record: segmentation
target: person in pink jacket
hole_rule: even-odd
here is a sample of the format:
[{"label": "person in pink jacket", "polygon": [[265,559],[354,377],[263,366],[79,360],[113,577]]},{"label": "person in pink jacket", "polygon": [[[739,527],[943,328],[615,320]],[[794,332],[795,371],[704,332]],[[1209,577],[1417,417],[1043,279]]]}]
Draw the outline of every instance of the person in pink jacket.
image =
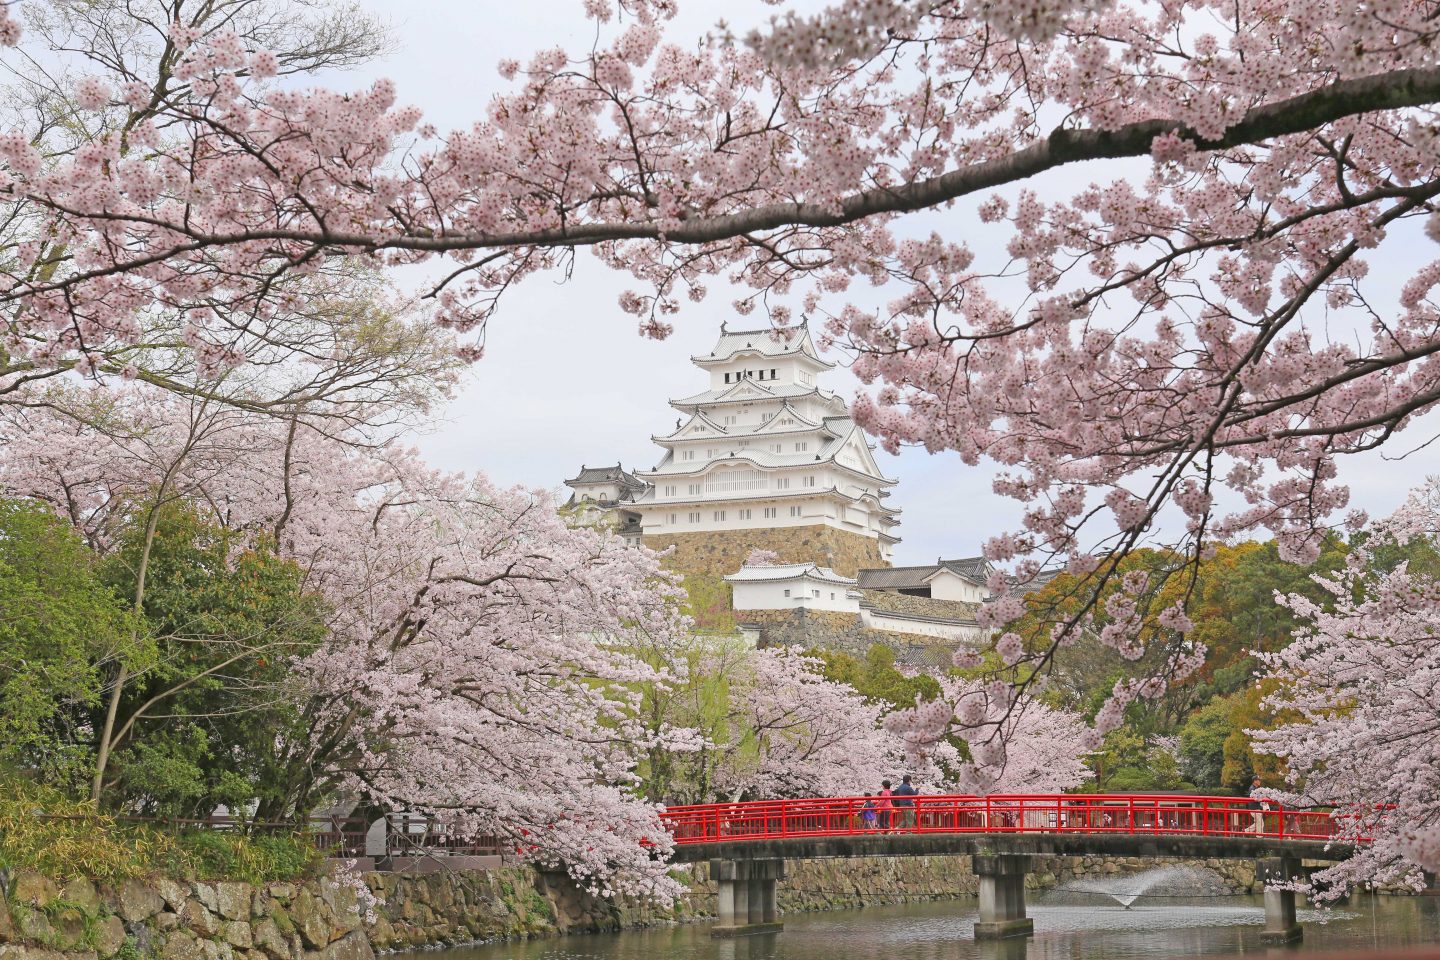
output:
[{"label": "person in pink jacket", "polygon": [[888,830],[891,825],[893,808],[891,783],[888,779],[882,781],[881,788],[876,805],[879,819],[879,825],[882,830]]}]

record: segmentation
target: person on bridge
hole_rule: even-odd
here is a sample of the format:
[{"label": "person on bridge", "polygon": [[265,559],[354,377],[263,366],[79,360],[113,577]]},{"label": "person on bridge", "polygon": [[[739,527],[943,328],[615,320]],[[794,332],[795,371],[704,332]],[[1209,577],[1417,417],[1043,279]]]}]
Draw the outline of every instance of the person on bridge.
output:
[{"label": "person on bridge", "polygon": [[1264,832],[1264,815],[1263,811],[1266,806],[1262,800],[1256,798],[1257,791],[1263,789],[1260,777],[1254,776],[1247,795],[1252,799],[1249,806],[1251,810],[1252,825],[1243,832],[1259,834]]},{"label": "person on bridge", "polygon": [[888,831],[891,825],[892,811],[892,801],[891,780],[882,780],[881,788],[876,805],[881,829]]},{"label": "person on bridge", "polygon": [[869,830],[875,829],[877,817],[876,810],[876,805],[871,793],[867,792],[865,795],[865,801],[862,806],[861,813],[862,825],[864,829]]},{"label": "person on bridge", "polygon": [[918,791],[911,782],[911,775],[903,775],[901,785],[894,790],[894,804],[899,813],[899,824],[902,829],[916,829],[916,816],[915,801],[911,798],[918,795]]}]

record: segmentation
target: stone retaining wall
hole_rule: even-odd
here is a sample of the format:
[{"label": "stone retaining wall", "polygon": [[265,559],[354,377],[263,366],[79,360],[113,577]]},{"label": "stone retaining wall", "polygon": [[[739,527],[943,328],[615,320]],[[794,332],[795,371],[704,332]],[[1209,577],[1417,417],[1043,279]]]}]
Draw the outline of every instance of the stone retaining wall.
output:
[{"label": "stone retaining wall", "polygon": [[[391,873],[344,874],[300,884],[184,883],[163,879],[97,884],[82,880],[61,886],[36,874],[0,872],[0,960],[372,960],[376,951],[564,933],[604,931],[712,917],[716,895],[705,864],[676,867],[676,874],[691,892],[671,908],[593,898],[562,875],[520,867],[404,875]],[[778,891],[782,913],[797,913],[974,896],[978,885],[967,856],[792,861]],[[1247,861],[1088,857],[1039,858],[1026,884],[1035,890],[1081,881],[1121,876],[1169,864],[1207,867],[1235,893],[1258,891],[1253,864]]]},{"label": "stone retaining wall", "polygon": [[758,627],[758,643],[763,646],[795,646],[843,652],[863,659],[872,645],[879,643],[889,648],[894,654],[897,662],[917,666],[949,665],[957,642],[953,640],[873,629],[863,626],[859,613],[809,610],[804,607],[789,610],[761,611],[738,611],[735,616],[743,625]]},{"label": "stone retaining wall", "polygon": [[736,572],[753,548],[774,551],[782,563],[813,562],[829,567],[842,576],[854,577],[858,569],[890,566],[880,558],[878,540],[822,524],[811,525],[683,533],[652,534],[642,537],[643,546],[659,551],[674,546],[674,551],[665,561],[666,567],[683,574],[697,573],[724,576]]}]

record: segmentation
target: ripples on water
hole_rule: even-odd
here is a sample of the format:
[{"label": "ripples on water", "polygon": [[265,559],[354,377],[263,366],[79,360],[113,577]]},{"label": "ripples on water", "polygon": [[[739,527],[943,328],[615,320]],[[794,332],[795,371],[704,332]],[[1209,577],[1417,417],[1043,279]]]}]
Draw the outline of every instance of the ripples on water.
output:
[{"label": "ripples on water", "polygon": [[[1032,939],[977,944],[971,937],[977,909],[973,900],[786,916],[783,934],[712,941],[704,924],[429,951],[412,955],[412,960],[1072,960],[1218,956],[1267,953],[1258,938],[1264,911],[1259,896],[1142,901],[1130,909],[1072,893],[1041,896],[1028,909],[1037,929]],[[1300,911],[1306,939],[1297,954],[1320,949],[1362,949],[1440,942],[1440,901],[1434,898],[1355,897],[1348,906],[1324,913]]]}]

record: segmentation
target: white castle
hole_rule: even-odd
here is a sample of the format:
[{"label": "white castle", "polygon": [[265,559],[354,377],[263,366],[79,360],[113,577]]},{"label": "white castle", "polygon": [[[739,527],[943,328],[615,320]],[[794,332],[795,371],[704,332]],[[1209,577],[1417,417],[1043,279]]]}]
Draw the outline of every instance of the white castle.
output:
[{"label": "white castle", "polygon": [[895,481],[882,475],[864,434],[850,416],[844,400],[816,384],[819,376],[835,366],[820,359],[807,326],[781,333],[768,329],[723,333],[710,354],[692,357],[692,362],[709,375],[710,389],[670,403],[683,414],[672,433],[651,437],[665,452],[656,468],[636,474],[650,486],[627,507],[637,513],[643,537],[686,533],[822,525],[878,541],[880,558],[889,563],[899,511],[883,503]]},{"label": "white castle", "polygon": [[[850,616],[861,643],[874,638],[957,642],[983,639],[974,611],[988,599],[989,564],[977,557],[918,567],[891,568],[899,510],[885,505],[895,481],[881,473],[871,446],[841,398],[819,386],[818,379],[835,365],[821,359],[806,325],[787,330],[723,331],[712,352],[690,359],[709,376],[709,389],[670,403],[682,415],[672,432],[651,437],[664,453],[652,470],[584,466],[567,484],[574,492],[568,505],[581,518],[608,523],[630,542],[671,551],[667,563],[680,572],[719,576],[731,587],[733,608],[744,629],[810,610]],[[779,562],[765,566],[744,565],[751,548],[773,549]]]}]

